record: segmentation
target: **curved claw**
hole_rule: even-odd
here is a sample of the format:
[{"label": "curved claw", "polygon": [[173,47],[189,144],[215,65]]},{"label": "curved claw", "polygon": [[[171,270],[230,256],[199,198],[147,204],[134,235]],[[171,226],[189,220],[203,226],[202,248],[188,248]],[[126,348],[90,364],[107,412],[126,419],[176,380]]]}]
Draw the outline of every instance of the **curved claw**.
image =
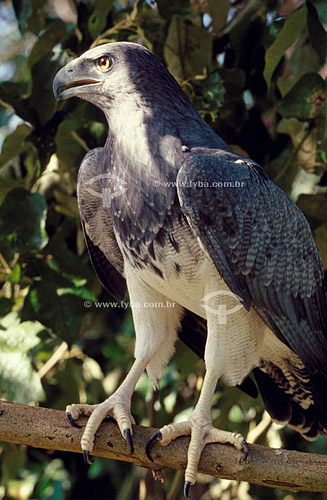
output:
[{"label": "curved claw", "polygon": [[185,498],[189,498],[189,495],[191,483],[189,481],[185,481],[184,486],[184,494]]},{"label": "curved claw", "polygon": [[81,426],[75,422],[75,421],[72,416],[70,412],[66,412],[66,418],[69,424],[73,426],[73,427],[80,428],[81,428]]},{"label": "curved claw", "polygon": [[160,431],[157,431],[151,436],[146,445],[145,452],[146,450],[146,454],[149,460],[153,462],[153,460],[151,456],[151,449],[154,443],[154,442],[159,441],[162,439],[162,435]]},{"label": "curved claw", "polygon": [[249,448],[247,443],[244,439],[241,444],[242,444],[244,454],[243,459],[243,461],[244,459],[245,461],[248,456],[249,452]]},{"label": "curved claw", "polygon": [[90,457],[90,452],[85,450],[83,450],[83,455],[84,461],[89,465],[93,465],[91,464],[95,461]]},{"label": "curved claw", "polygon": [[131,456],[134,452],[134,446],[131,434],[131,430],[129,429],[125,429],[124,431],[124,435],[129,446]]}]

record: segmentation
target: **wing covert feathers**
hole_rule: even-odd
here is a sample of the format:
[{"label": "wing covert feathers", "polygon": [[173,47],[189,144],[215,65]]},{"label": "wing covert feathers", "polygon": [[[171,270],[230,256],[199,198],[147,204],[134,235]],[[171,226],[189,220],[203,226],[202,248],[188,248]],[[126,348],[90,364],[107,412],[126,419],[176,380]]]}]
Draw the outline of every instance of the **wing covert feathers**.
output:
[{"label": "wing covert feathers", "polygon": [[261,366],[255,369],[255,376],[268,411],[274,420],[292,425],[309,440],[327,432],[327,295],[321,260],[308,223],[300,210],[276,184],[251,160],[223,150],[197,148],[191,150],[178,174],[177,187],[180,204],[189,224],[230,289],[242,299],[242,303],[246,309],[254,308],[278,339],[295,353],[300,365],[292,364],[292,356],[288,359],[278,358],[277,364],[268,359],[262,360]]}]

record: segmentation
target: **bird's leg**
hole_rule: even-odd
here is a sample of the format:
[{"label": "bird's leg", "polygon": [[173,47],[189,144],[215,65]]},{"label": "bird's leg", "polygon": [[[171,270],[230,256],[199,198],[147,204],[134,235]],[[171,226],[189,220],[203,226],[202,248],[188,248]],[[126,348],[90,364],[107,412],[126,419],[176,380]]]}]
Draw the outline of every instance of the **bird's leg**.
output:
[{"label": "bird's leg", "polygon": [[[248,448],[242,434],[224,431],[213,427],[210,412],[214,392],[219,378],[231,372],[233,385],[239,383],[246,374],[239,370],[240,360],[242,360],[242,349],[239,355],[235,355],[235,350],[239,348],[230,338],[232,329],[232,323],[226,321],[225,306],[221,314],[221,295],[217,293],[215,306],[207,310],[207,339],[204,357],[206,366],[206,372],[199,399],[190,417],[187,421],[165,426],[151,437],[146,447],[147,456],[151,459],[150,450],[156,440],[164,446],[177,437],[184,435],[191,435],[188,452],[184,493],[188,496],[190,486],[195,483],[199,463],[202,452],[207,443],[230,443],[238,449],[243,451],[246,457]],[[208,288],[208,294],[214,290]]]},{"label": "bird's leg", "polygon": [[183,422],[167,425],[160,429],[149,441],[147,447],[147,454],[151,460],[150,449],[154,440],[158,440],[162,446],[166,446],[174,439],[179,436],[186,435],[191,435],[191,438],[188,450],[187,465],[185,473],[185,491],[187,497],[189,487],[196,482],[196,477],[201,454],[206,444],[215,442],[220,443],[230,443],[240,450],[244,450],[247,455],[247,446],[243,436],[240,434],[217,429],[213,427],[210,412],[212,402],[212,398],[217,384],[217,376],[210,371],[207,371],[205,377],[199,400],[189,419]]},{"label": "bird's leg", "polygon": [[[99,405],[69,405],[66,410],[70,421],[77,419],[79,415],[90,415],[81,442],[85,460],[89,462],[89,455],[93,448],[95,434],[106,416],[111,416],[116,420],[123,436],[128,442],[131,454],[133,453],[132,429],[131,425],[134,421],[130,411],[131,399],[135,386],[142,373],[146,368],[154,387],[158,386],[157,381],[160,377],[165,366],[173,352],[173,347],[183,310],[178,306],[166,309],[165,307],[155,307],[156,303],[165,305],[167,298],[149,287],[138,279],[134,269],[130,269],[126,263],[125,268],[125,276],[127,281],[136,337],[135,348],[135,361],[129,373],[119,388],[109,398]],[[150,307],[153,302],[154,306]]]},{"label": "bird's leg", "polygon": [[136,383],[144,371],[148,363],[149,359],[136,359],[131,369],[123,382],[117,390],[107,399],[103,403],[96,405],[87,405],[75,404],[67,406],[66,413],[68,420],[74,422],[81,415],[89,415],[90,417],[86,425],[81,441],[81,445],[85,460],[89,463],[89,455],[92,451],[96,432],[106,416],[111,416],[116,420],[123,436],[128,442],[131,454],[133,453],[132,430],[132,423],[135,423],[130,411],[131,399]]},{"label": "bird's leg", "polygon": [[[191,439],[188,451],[188,458],[187,467],[185,473],[185,488],[187,493],[189,486],[195,483],[199,463],[201,454],[207,443],[230,443],[240,450],[244,450],[247,454],[247,447],[244,438],[241,434],[221,430],[213,427],[210,411],[213,396],[217,383],[217,376],[209,370],[206,373],[199,400],[189,420],[191,431]],[[165,431],[163,434],[163,441],[165,438]]]}]

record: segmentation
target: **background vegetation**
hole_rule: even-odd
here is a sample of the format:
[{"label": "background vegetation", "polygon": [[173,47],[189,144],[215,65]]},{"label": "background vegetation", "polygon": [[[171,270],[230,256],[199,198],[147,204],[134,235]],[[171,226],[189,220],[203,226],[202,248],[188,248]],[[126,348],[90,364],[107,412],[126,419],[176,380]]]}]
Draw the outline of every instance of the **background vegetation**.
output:
[{"label": "background vegetation", "polygon": [[[130,311],[121,307],[96,308],[95,301],[113,301],[99,284],[90,266],[80,227],[76,199],[76,179],[78,168],[87,150],[104,144],[108,127],[100,111],[77,99],[57,103],[52,94],[52,80],[58,69],[91,46],[110,41],[129,40],[145,44],[165,62],[200,113],[233,148],[261,163],[274,180],[296,201],[310,221],[325,267],[327,263],[327,172],[326,99],[327,5],[324,0],[304,3],[300,0],[170,0],[80,0],[15,0],[0,3],[0,128],[2,147],[0,159],[0,278],[2,286],[0,302],[0,383],[2,399],[63,409],[70,402],[99,402],[109,395],[121,381],[132,362],[134,337]],[[0,499],[75,500],[181,498],[183,475],[179,472],[167,471],[164,485],[154,483],[149,472],[121,462],[99,459],[89,468],[78,455],[2,444],[0,458],[1,478]],[[203,364],[179,343],[177,351],[160,384],[160,392],[154,394],[145,375],[141,378],[133,398],[133,413],[138,423],[157,426],[188,416],[196,400],[203,375]],[[234,388],[216,392],[213,414],[215,424],[247,435],[263,418],[263,405],[260,399],[253,400]],[[327,498],[322,494],[294,494],[200,476],[191,494],[198,499],[283,500]],[[310,444],[288,429],[277,432],[276,427],[267,425],[258,442],[323,454],[326,449],[326,438]]]}]

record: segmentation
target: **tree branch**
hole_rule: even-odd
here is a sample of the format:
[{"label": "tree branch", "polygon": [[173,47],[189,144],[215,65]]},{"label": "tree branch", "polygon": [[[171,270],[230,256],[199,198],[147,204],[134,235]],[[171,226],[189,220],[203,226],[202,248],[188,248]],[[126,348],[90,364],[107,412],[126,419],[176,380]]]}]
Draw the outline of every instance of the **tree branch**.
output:
[{"label": "tree branch", "polygon": [[[327,491],[327,456],[277,449],[272,449],[257,445],[249,445],[249,457],[244,461],[241,453],[230,445],[208,444],[202,454],[199,471],[216,477],[246,481],[261,485],[296,491],[311,491],[320,492]],[[80,444],[83,429],[75,428],[68,424],[63,411],[33,407],[0,401],[0,441],[21,444],[41,448],[81,453]],[[134,456],[129,455],[128,446],[121,435],[115,422],[105,421],[97,433],[93,455],[135,463],[141,466],[152,469],[158,478],[163,468],[185,469],[189,438],[178,438],[165,448],[156,443],[153,449],[154,464],[149,461],[145,454],[145,443],[156,429],[137,426],[133,426],[133,437],[135,448]],[[83,425],[87,419],[81,418],[78,422]]]}]

